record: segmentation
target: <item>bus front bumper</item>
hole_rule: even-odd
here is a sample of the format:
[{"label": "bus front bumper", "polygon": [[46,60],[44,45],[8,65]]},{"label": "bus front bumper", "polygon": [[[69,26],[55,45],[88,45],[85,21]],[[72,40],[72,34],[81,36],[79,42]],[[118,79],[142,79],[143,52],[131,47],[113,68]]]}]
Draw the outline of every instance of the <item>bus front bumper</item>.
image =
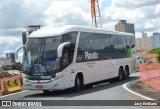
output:
[{"label": "bus front bumper", "polygon": [[24,89],[29,90],[60,90],[64,89],[63,86],[61,79],[56,79],[58,80],[51,81],[47,80],[49,81],[32,81],[28,80],[28,81],[25,80],[23,81]]}]

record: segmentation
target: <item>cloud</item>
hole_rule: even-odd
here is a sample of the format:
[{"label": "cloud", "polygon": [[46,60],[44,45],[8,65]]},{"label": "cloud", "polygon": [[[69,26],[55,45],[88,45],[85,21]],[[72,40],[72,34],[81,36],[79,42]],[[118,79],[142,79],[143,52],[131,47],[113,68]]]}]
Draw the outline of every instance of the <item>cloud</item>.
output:
[{"label": "cloud", "polygon": [[19,38],[15,36],[0,36],[0,40],[1,38],[0,42],[0,46],[5,45],[14,45],[20,43],[21,43],[21,37]]},{"label": "cloud", "polygon": [[[80,6],[82,6],[82,2],[85,0],[82,0],[80,4],[78,5],[79,2],[75,2],[70,0],[71,1],[58,1],[52,2],[52,3],[49,7],[44,13],[48,18],[45,20],[46,24],[50,26],[61,25],[67,24],[78,25],[87,25],[91,24],[91,19],[90,17],[89,6],[86,10],[85,6],[83,11],[83,8]],[[88,3],[89,5],[89,2]],[[84,11],[85,10],[87,11]]]},{"label": "cloud", "polygon": [[0,3],[0,29],[7,29],[20,27],[24,27],[25,25],[36,24],[44,24],[44,20],[45,16],[43,15],[43,11],[48,7],[49,3],[50,0],[40,0],[42,1],[36,0],[6,0],[2,0]]},{"label": "cloud", "polygon": [[3,54],[15,52],[12,50],[5,50],[7,51],[3,51]]},{"label": "cloud", "polygon": [[127,8],[133,8],[142,7],[154,5],[159,4],[160,2],[159,0],[112,0],[112,2],[113,6],[118,7],[125,8],[129,9]]},{"label": "cloud", "polygon": [[[21,35],[24,30],[24,28],[22,27],[32,24],[38,24],[46,26],[52,26],[68,24],[82,25],[86,25],[91,26],[92,23],[91,18],[90,8],[90,4],[89,0],[1,0],[0,3],[0,46],[1,44],[0,54],[7,50],[13,50],[18,46],[22,45],[21,39]],[[160,26],[158,22],[160,21],[160,1],[158,0],[100,0],[100,4],[102,19],[103,27],[106,28],[115,30],[114,29],[114,25],[121,19],[125,19],[130,23],[135,23],[136,37],[140,36],[142,31],[151,33],[154,32],[160,32]]]},{"label": "cloud", "polygon": [[12,36],[0,36],[0,46],[1,50],[0,48],[0,54],[3,54],[7,52],[8,51],[14,51],[17,47],[18,46],[22,45],[21,38],[22,37]]},{"label": "cloud", "polygon": [[[102,12],[103,21],[104,25],[108,28],[110,28],[114,29],[114,25],[118,22],[118,20],[123,19],[127,20],[130,23],[134,23],[135,25],[135,29],[137,33],[139,33],[143,31],[146,32],[160,32],[160,27],[158,23],[156,23],[160,21],[160,1],[158,0],[123,0],[112,0],[112,4],[110,7],[106,7]],[[140,36],[135,36],[138,37]],[[113,25],[111,25],[112,23]]]}]

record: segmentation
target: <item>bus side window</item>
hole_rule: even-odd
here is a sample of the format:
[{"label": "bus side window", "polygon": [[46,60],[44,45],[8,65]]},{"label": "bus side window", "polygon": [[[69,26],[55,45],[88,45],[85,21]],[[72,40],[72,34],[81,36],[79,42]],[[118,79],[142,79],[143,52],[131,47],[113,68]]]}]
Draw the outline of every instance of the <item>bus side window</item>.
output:
[{"label": "bus side window", "polygon": [[90,45],[90,41],[88,33],[81,33],[80,36],[78,48],[79,52],[81,52],[85,50],[89,50],[91,48]]},{"label": "bus side window", "polygon": [[68,46],[64,47],[63,51],[62,60],[62,62],[61,60],[63,68],[67,67],[73,60],[74,51],[75,47],[75,45],[77,38],[78,32],[74,31],[76,32],[70,32],[62,35],[63,37],[63,42],[70,42],[71,43],[70,46]]},{"label": "bus side window", "polygon": [[68,67],[66,66],[70,63],[69,62],[68,56],[69,52],[66,47],[64,47],[63,51],[62,62],[62,66],[64,67]]},{"label": "bus side window", "polygon": [[74,44],[76,43],[77,36],[78,32],[69,32],[71,33],[64,34],[63,37],[63,42],[70,42]]}]

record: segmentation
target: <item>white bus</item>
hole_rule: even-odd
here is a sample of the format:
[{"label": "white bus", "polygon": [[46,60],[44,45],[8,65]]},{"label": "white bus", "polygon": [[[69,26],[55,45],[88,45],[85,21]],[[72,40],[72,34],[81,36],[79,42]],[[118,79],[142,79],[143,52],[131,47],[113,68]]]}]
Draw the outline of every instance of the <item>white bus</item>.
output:
[{"label": "white bus", "polygon": [[134,48],[135,44],[135,38],[133,34],[107,30],[90,27],[69,25],[64,26],[44,29],[41,29],[34,32],[28,37],[26,45],[18,48],[16,51],[18,52],[21,48],[24,48],[23,63],[23,70],[22,70],[25,75],[24,80],[24,85],[25,89],[34,90],[43,90],[45,93],[51,90],[61,90],[73,87],[78,91],[78,90],[82,89],[83,85],[95,82],[117,77],[121,80],[128,78],[131,73],[135,71],[135,59],[132,54],[133,52],[132,48]]}]

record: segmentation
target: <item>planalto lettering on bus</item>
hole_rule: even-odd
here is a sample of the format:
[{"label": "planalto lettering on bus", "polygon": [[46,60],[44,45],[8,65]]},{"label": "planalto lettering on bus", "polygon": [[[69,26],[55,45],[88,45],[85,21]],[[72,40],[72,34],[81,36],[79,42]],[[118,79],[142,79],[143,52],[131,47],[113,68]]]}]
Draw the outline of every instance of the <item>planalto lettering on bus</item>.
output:
[{"label": "planalto lettering on bus", "polygon": [[98,59],[98,53],[94,52],[95,53],[91,53],[85,52],[85,59],[89,59],[87,60],[92,59]]}]

